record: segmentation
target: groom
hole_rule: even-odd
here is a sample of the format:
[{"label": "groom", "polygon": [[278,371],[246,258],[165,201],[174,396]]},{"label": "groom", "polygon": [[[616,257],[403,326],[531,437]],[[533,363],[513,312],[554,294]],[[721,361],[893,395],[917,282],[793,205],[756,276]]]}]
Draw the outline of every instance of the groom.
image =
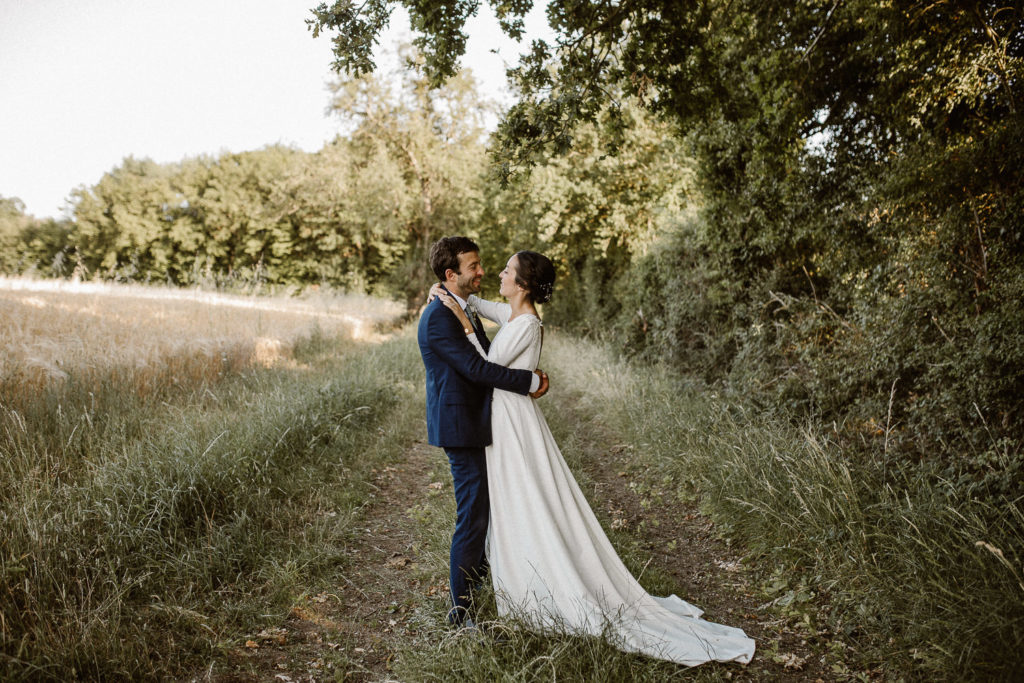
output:
[{"label": "groom", "polygon": [[[485,447],[491,443],[490,413],[492,388],[497,388],[538,398],[548,390],[547,376],[541,371],[515,370],[485,361],[467,337],[474,334],[486,352],[490,344],[475,314],[468,314],[474,329],[464,328],[456,316],[436,297],[424,310],[418,325],[418,341],[426,372],[426,409],[429,444],[444,449],[450,463],[457,509],[450,554],[450,587],[453,606],[447,617],[450,624],[473,626],[469,613],[473,591],[487,574],[484,548],[489,518],[489,507]],[[469,295],[479,292],[484,274],[477,244],[465,237],[444,237],[431,246],[429,260],[431,268],[448,292],[465,308]]]}]

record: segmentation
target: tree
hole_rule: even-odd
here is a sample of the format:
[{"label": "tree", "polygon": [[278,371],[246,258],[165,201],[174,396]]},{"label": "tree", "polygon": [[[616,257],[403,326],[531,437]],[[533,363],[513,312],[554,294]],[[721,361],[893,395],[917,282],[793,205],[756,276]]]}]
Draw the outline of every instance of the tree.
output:
[{"label": "tree", "polygon": [[[804,3],[551,0],[546,10],[557,36],[551,46],[539,40],[512,74],[520,99],[501,121],[494,150],[503,176],[571,149],[580,121],[601,123],[603,134],[613,142],[622,131],[623,103],[627,94],[679,127],[695,159],[702,208],[699,249],[733,280],[721,314],[732,319],[734,354],[764,373],[757,381],[790,407],[807,406],[828,415],[854,407],[862,419],[881,419],[896,379],[896,417],[908,425],[907,448],[944,449],[957,442],[969,451],[986,453],[992,424],[1021,439],[1024,425],[1024,338],[1013,306],[1024,284],[1021,221],[1024,126],[1020,89],[1024,52],[1021,7],[990,2],[968,4],[811,1]],[[359,73],[373,68],[369,48],[396,3],[408,8],[428,74],[436,84],[456,71],[464,43],[463,25],[476,3],[367,2],[359,7],[343,0],[314,10],[313,31],[336,30],[336,67]],[[514,36],[530,3],[491,3],[508,34]],[[729,377],[736,368],[725,364],[719,377]]]},{"label": "tree", "polygon": [[680,220],[692,206],[693,166],[672,126],[657,120],[634,101],[625,101],[618,115],[623,126],[613,144],[602,135],[603,119],[594,124],[580,123],[572,132],[574,146],[564,154],[540,161],[527,173],[517,175],[505,188],[491,182],[481,238],[486,264],[497,272],[512,251],[525,248],[545,252],[555,263],[559,274],[558,295],[545,308],[545,318],[584,332],[606,330],[621,308],[621,295],[616,290],[624,280],[633,260],[646,253],[654,242]]},{"label": "tree", "polygon": [[67,220],[39,219],[25,213],[24,203],[16,197],[7,198],[0,196],[0,273],[13,274],[33,273],[43,275],[61,275],[72,268],[67,241],[71,228]]},{"label": "tree", "polygon": [[138,160],[128,156],[120,166],[105,174],[94,187],[77,189],[72,193],[76,226],[74,234],[74,244],[79,258],[88,271],[110,277],[130,279],[163,278],[173,249],[166,239],[166,227],[173,219],[169,212],[174,203],[175,197],[169,182],[169,169],[148,159]]},{"label": "tree", "polygon": [[[341,79],[333,85],[332,109],[352,132],[334,143],[346,149],[350,163],[345,175],[352,188],[345,210],[354,243],[372,285],[386,292],[403,294],[411,311],[422,305],[432,274],[428,273],[427,252],[430,244],[443,235],[476,233],[483,199],[482,192],[486,162],[483,134],[483,107],[470,73],[462,73],[442,86],[432,90],[419,67],[404,72],[393,89],[385,80],[370,75]],[[405,53],[406,61],[416,64],[415,52]]]}]

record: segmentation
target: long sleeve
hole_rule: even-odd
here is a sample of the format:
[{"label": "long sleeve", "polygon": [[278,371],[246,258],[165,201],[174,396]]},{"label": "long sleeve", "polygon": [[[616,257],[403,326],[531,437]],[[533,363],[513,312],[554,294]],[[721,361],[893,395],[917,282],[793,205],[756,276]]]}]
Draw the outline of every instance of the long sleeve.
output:
[{"label": "long sleeve", "polygon": [[[488,359],[488,355],[483,349],[476,335],[467,335],[467,338],[483,358]],[[540,378],[534,374],[531,378],[531,383],[529,389],[529,393],[531,394],[537,391],[540,385]],[[517,347],[521,350],[525,348],[528,344],[523,343]],[[515,357],[513,354],[509,357]],[[499,354],[504,356],[507,354]],[[504,365],[504,363],[500,363],[499,364]]]},{"label": "long sleeve", "polygon": [[513,337],[504,339],[500,346],[492,346],[490,361],[505,366],[511,365],[522,356],[528,363],[531,369],[535,369],[539,360],[541,339],[541,323],[537,318],[530,316],[521,324],[517,324],[513,327],[503,330],[502,335],[513,333]]},{"label": "long sleeve", "polygon": [[475,295],[470,295],[467,302],[475,308],[481,316],[501,325],[504,325],[508,320],[511,314],[511,306],[506,303],[495,302],[481,298]]},{"label": "long sleeve", "polygon": [[466,335],[466,337],[476,349],[479,354],[482,358],[487,359],[487,354],[484,350],[475,334]]}]

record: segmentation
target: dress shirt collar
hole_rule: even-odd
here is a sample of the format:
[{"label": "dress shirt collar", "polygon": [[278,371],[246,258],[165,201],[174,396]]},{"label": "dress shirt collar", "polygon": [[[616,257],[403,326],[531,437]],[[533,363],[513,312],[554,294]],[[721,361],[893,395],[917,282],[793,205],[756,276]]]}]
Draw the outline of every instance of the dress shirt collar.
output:
[{"label": "dress shirt collar", "polygon": [[459,304],[462,309],[465,310],[468,304],[468,301],[462,298],[450,290],[448,290],[449,294],[455,298]]}]

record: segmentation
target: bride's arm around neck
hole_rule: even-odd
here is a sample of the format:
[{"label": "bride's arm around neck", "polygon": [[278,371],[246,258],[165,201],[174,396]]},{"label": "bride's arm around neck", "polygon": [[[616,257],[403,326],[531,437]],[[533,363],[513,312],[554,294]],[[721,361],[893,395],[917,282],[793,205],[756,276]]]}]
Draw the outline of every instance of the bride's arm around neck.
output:
[{"label": "bride's arm around neck", "polygon": [[476,309],[479,315],[503,326],[508,320],[511,314],[511,306],[506,303],[496,302],[484,299],[472,293],[466,301]]}]

